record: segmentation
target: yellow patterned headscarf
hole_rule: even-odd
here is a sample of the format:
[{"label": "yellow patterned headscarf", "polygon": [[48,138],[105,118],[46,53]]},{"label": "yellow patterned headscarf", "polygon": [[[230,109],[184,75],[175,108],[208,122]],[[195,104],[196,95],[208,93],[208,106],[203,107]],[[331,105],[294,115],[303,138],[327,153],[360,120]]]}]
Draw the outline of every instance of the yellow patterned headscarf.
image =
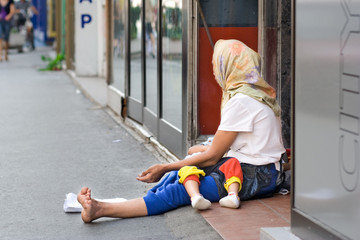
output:
[{"label": "yellow patterned headscarf", "polygon": [[215,77],[223,92],[222,98],[221,109],[225,105],[228,100],[238,93],[241,93],[249,96],[264,104],[268,105],[274,112],[276,116],[280,115],[281,110],[276,101],[276,91],[261,77],[260,70],[260,56],[254,51],[243,43],[237,40],[218,40],[215,45],[212,62],[213,64],[213,70]]}]

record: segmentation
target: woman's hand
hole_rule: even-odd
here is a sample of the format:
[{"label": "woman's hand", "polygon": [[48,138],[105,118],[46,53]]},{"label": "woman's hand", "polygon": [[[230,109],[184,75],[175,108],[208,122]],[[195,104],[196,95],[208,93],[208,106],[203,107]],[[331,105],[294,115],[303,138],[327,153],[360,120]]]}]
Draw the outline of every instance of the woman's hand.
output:
[{"label": "woman's hand", "polygon": [[160,180],[165,173],[169,171],[178,170],[185,166],[190,166],[207,167],[216,164],[230,147],[235,140],[239,132],[224,131],[218,130],[214,137],[212,144],[208,146],[198,146],[191,150],[205,150],[201,153],[182,160],[170,163],[164,164],[157,164],[152,166],[140,174],[136,179],[143,182],[150,183],[156,182]]},{"label": "woman's hand", "polygon": [[159,181],[166,172],[165,167],[164,169],[164,164],[157,164],[152,166],[140,174],[136,179],[143,182],[150,183],[156,182]]}]

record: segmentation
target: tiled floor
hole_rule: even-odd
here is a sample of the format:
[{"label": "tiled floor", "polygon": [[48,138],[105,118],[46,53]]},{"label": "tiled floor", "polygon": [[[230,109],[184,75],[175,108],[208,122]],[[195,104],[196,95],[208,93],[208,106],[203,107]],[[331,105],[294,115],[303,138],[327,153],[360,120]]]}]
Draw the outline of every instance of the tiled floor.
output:
[{"label": "tiled floor", "polygon": [[256,240],[260,239],[260,229],[263,227],[286,227],[290,226],[290,195],[282,196],[284,195],[276,195],[273,197],[264,199],[244,201],[239,209],[229,209],[223,208],[217,203],[213,203],[212,207],[209,210],[201,212],[202,215],[217,232],[226,240]]}]

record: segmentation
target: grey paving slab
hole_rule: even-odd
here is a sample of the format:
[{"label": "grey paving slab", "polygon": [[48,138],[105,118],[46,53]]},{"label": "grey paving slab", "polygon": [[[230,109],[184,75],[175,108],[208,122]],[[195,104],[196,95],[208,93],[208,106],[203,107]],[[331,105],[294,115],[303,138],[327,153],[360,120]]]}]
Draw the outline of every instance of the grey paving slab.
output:
[{"label": "grey paving slab", "polygon": [[138,141],[110,117],[105,110],[95,105],[79,92],[65,72],[41,72],[36,69],[44,66],[40,59],[41,54],[46,55],[50,49],[44,48],[32,53],[18,54],[9,54],[10,62],[0,62],[0,239],[217,239],[221,238],[201,216],[190,207],[186,207],[158,216],[129,219],[102,219],[90,224],[83,224],[79,214],[65,214],[62,208],[66,193],[72,192],[77,193],[83,185],[91,186],[95,198],[111,198],[115,197],[130,198],[143,196],[150,186],[135,180],[136,175],[149,166],[159,161]]}]

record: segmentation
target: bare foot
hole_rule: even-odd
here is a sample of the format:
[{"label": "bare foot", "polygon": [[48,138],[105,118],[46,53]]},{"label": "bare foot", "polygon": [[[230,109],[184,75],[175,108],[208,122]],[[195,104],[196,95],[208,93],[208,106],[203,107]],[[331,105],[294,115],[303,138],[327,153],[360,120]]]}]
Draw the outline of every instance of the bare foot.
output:
[{"label": "bare foot", "polygon": [[87,187],[83,187],[77,197],[78,202],[82,205],[83,209],[81,213],[82,220],[86,223],[88,223],[100,217],[99,212],[100,209],[99,202],[91,198],[91,190]]}]

